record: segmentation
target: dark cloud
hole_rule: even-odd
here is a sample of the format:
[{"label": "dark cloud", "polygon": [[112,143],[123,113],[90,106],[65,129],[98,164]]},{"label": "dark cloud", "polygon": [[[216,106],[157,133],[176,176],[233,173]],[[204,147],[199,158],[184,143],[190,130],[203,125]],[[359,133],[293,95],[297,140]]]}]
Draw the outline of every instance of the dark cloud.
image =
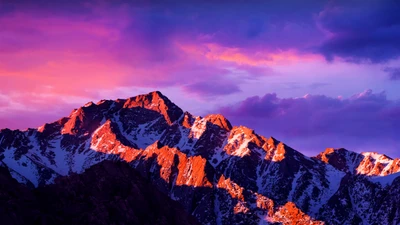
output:
[{"label": "dark cloud", "polygon": [[[19,12],[23,11],[36,12],[38,16],[44,15],[49,16],[67,16],[71,19],[81,18],[87,21],[103,17],[99,12],[112,11],[117,8],[123,7],[130,12],[130,17],[134,22],[125,31],[127,36],[133,36],[132,33],[139,32],[143,35],[143,39],[153,43],[156,49],[165,44],[169,45],[168,41],[171,37],[182,36],[220,44],[229,47],[250,48],[289,49],[320,37],[320,33],[315,27],[313,20],[313,15],[322,9],[326,1],[309,0],[305,1],[263,1],[255,0],[250,2],[246,1],[161,1],[157,0],[127,1],[66,1],[62,0],[57,2],[42,0],[37,1],[18,0],[7,2],[0,6],[0,11]],[[117,18],[118,15],[111,15]]]},{"label": "dark cloud", "polygon": [[323,95],[309,95],[299,98],[280,98],[275,94],[267,94],[261,97],[257,96],[248,98],[237,104],[220,108],[220,112],[237,125],[246,125],[267,136],[274,136],[294,147],[302,148],[306,147],[315,153],[327,147],[344,147],[359,151],[380,151],[383,143],[391,143],[384,146],[386,151],[398,155],[395,151],[400,145],[398,137],[400,130],[400,101],[387,100],[385,92],[377,93],[368,90],[359,94],[346,98],[333,98]]},{"label": "dark cloud", "polygon": [[[320,1],[316,0],[298,1],[289,0],[281,1],[180,1],[175,0],[161,1],[157,0],[129,1],[120,0],[116,1],[58,1],[54,2],[42,0],[37,1],[17,0],[0,2],[0,15],[9,12],[29,12],[41,17],[62,16],[74,20],[92,21],[109,17],[114,18],[120,18],[122,14],[108,14],[118,9],[123,8],[127,14],[126,22],[130,24],[121,32],[123,43],[129,46],[133,43],[138,43],[151,47],[155,53],[151,56],[158,60],[164,60],[169,58],[171,41],[195,41],[199,43],[215,43],[221,46],[244,49],[251,51],[268,50],[288,50],[295,49],[300,52],[316,51],[330,60],[337,56],[353,62],[383,62],[396,58],[400,55],[400,13],[400,4],[397,0],[375,1],[371,0],[363,1]],[[328,34],[328,38],[324,40],[324,35],[318,27]],[[311,47],[321,42],[317,47]],[[124,46],[114,46],[118,48]]]},{"label": "dark cloud", "polygon": [[389,79],[392,80],[400,80],[400,67],[388,67],[383,70],[389,75]]},{"label": "dark cloud", "polygon": [[349,61],[356,62],[366,62],[379,63],[394,59],[400,56],[400,22],[400,2],[396,0],[378,1],[366,0],[368,1],[334,1],[330,4],[324,10],[320,12],[317,18],[319,24],[322,29],[329,33],[329,38],[319,47],[318,51],[324,55],[330,62],[336,56],[341,57]]}]

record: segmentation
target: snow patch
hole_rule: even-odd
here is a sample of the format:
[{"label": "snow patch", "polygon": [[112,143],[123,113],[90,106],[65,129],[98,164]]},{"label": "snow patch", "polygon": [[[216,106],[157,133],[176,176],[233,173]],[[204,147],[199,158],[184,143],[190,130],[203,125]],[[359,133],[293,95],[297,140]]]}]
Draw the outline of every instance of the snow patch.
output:
[{"label": "snow patch", "polygon": [[391,185],[396,178],[399,177],[400,177],[400,172],[397,173],[385,176],[377,177],[371,177],[370,180],[375,183],[378,183],[383,187]]},{"label": "snow patch", "polygon": [[206,129],[207,120],[203,119],[205,118],[200,119],[200,117],[196,117],[196,119],[194,123],[191,128],[191,134],[193,138],[198,139],[199,139]]},{"label": "snow patch", "polygon": [[345,173],[335,169],[333,166],[329,165],[327,165],[326,168],[326,177],[329,182],[329,188],[325,195],[321,197],[321,205],[324,205],[337,191],[338,190],[342,179],[345,175]]},{"label": "snow patch", "polygon": [[39,178],[38,169],[36,165],[28,158],[24,155],[23,154],[19,160],[15,160],[14,158],[15,148],[11,148],[11,149],[6,150],[3,155],[4,157],[3,161],[7,166],[9,168],[16,172],[27,179],[28,180],[33,183],[34,186],[37,187],[39,182]]},{"label": "snow patch", "polygon": [[393,160],[389,158],[382,154],[379,154],[375,152],[364,152],[360,154],[364,155],[366,157],[370,157],[376,161],[374,162],[378,162],[384,164],[388,164]]},{"label": "snow patch", "polygon": [[239,134],[235,134],[232,138],[228,140],[228,145],[233,146],[237,145],[238,142],[239,144],[242,140],[242,142],[237,149],[234,150],[230,155],[242,157],[249,154],[250,153],[250,149],[248,147],[248,143],[253,139],[246,139],[246,135],[243,133],[237,133]]},{"label": "snow patch", "polygon": [[288,196],[288,201],[290,201],[294,202],[293,197],[294,194],[297,186],[297,182],[298,180],[302,175],[302,173],[300,169],[295,175],[293,180],[292,183],[292,187],[290,192]]}]

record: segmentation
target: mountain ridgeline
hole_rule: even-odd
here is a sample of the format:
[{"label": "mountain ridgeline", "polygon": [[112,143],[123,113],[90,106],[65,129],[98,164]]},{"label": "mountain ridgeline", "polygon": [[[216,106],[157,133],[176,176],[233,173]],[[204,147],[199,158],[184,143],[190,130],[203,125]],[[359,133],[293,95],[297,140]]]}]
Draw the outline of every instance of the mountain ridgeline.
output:
[{"label": "mountain ridgeline", "polygon": [[[0,162],[6,177],[12,177],[23,185],[10,181],[10,185],[19,186],[14,189],[4,184],[0,192],[9,203],[16,196],[10,190],[20,190],[31,200],[46,198],[43,190],[47,191],[49,196],[55,196],[59,193],[70,193],[67,201],[61,201],[66,205],[58,204],[55,197],[46,199],[47,205],[58,205],[73,210],[50,219],[57,222],[73,216],[73,211],[86,216],[70,223],[161,224],[177,224],[175,214],[183,214],[183,224],[348,224],[400,224],[400,160],[373,152],[357,153],[344,149],[328,149],[315,157],[308,157],[272,137],[266,138],[243,126],[233,126],[223,115],[209,115],[203,118],[185,112],[158,91],[126,99],[104,100],[97,103],[90,102],[78,109],[73,110],[69,116],[35,129],[29,129],[24,131],[4,129],[0,131]],[[21,209],[14,212],[15,216],[9,219],[16,224],[23,224],[27,221],[17,220],[19,214],[30,210]],[[45,207],[44,211],[34,211],[43,222],[43,213],[49,211]],[[151,207],[156,201],[172,207]],[[142,214],[155,215],[158,220],[137,216]],[[93,197],[101,202],[100,206],[93,208]],[[102,221],[95,220],[99,214],[106,216]],[[37,203],[22,206],[31,209]],[[2,204],[2,211],[11,210]],[[136,204],[149,203],[141,208]],[[112,197],[113,193],[117,193],[118,199]],[[149,194],[149,186],[155,194]],[[116,186],[108,186],[111,181]],[[115,216],[122,212],[125,216]]]}]

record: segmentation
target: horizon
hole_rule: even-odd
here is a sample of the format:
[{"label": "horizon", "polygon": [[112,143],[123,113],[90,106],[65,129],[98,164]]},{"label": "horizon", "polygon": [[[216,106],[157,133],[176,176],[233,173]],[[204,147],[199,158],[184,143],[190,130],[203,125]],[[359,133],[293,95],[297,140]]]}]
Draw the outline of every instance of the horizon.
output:
[{"label": "horizon", "polygon": [[267,137],[272,136],[308,156],[314,156],[328,148],[344,148],[357,152],[377,152],[394,158],[400,156],[400,88],[400,18],[398,14],[400,4],[395,1],[342,1],[271,1],[267,3],[255,0],[252,4],[239,1],[216,3],[196,1],[187,2],[179,1],[118,1],[113,3],[106,1],[61,1],[54,3],[18,0],[0,2],[0,122],[0,128],[23,129],[40,126],[68,115],[72,109],[82,106],[87,102],[108,99],[126,98],[156,90],[160,91],[179,107],[195,115],[222,114],[234,125],[244,125]]}]

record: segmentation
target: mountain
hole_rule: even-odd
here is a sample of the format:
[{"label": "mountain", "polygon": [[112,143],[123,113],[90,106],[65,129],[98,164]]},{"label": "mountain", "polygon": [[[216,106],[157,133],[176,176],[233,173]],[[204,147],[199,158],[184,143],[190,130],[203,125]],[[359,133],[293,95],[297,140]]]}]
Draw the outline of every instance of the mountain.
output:
[{"label": "mountain", "polygon": [[145,225],[155,224],[170,225],[199,224],[194,217],[190,216],[179,204],[160,192],[148,181],[144,179],[126,163],[118,162],[104,161],[93,166],[81,174],[71,174],[70,176],[57,178],[54,184],[32,190],[14,180],[6,168],[0,168],[0,199],[1,205],[0,216],[3,224],[141,224]]},{"label": "mountain", "polygon": [[77,174],[84,176],[90,168],[104,161],[124,162],[144,179],[149,181],[159,191],[175,201],[202,224],[385,224],[400,224],[400,176],[399,160],[375,153],[357,153],[344,149],[328,149],[315,157],[308,157],[272,137],[267,138],[244,126],[233,126],[223,115],[209,115],[203,118],[185,112],[158,91],[126,99],[104,100],[97,103],[90,102],[78,109],[73,110],[69,116],[34,129],[24,131],[4,129],[0,133],[0,160],[3,165],[15,179],[29,187],[49,188],[59,179],[66,179]]},{"label": "mountain", "polygon": [[329,148],[317,156],[318,159],[333,166],[337,169],[347,173],[364,175],[373,176],[384,176],[392,174],[400,171],[400,159],[393,159],[383,154],[379,154],[375,152],[363,152],[360,154],[343,149],[335,149]]}]

